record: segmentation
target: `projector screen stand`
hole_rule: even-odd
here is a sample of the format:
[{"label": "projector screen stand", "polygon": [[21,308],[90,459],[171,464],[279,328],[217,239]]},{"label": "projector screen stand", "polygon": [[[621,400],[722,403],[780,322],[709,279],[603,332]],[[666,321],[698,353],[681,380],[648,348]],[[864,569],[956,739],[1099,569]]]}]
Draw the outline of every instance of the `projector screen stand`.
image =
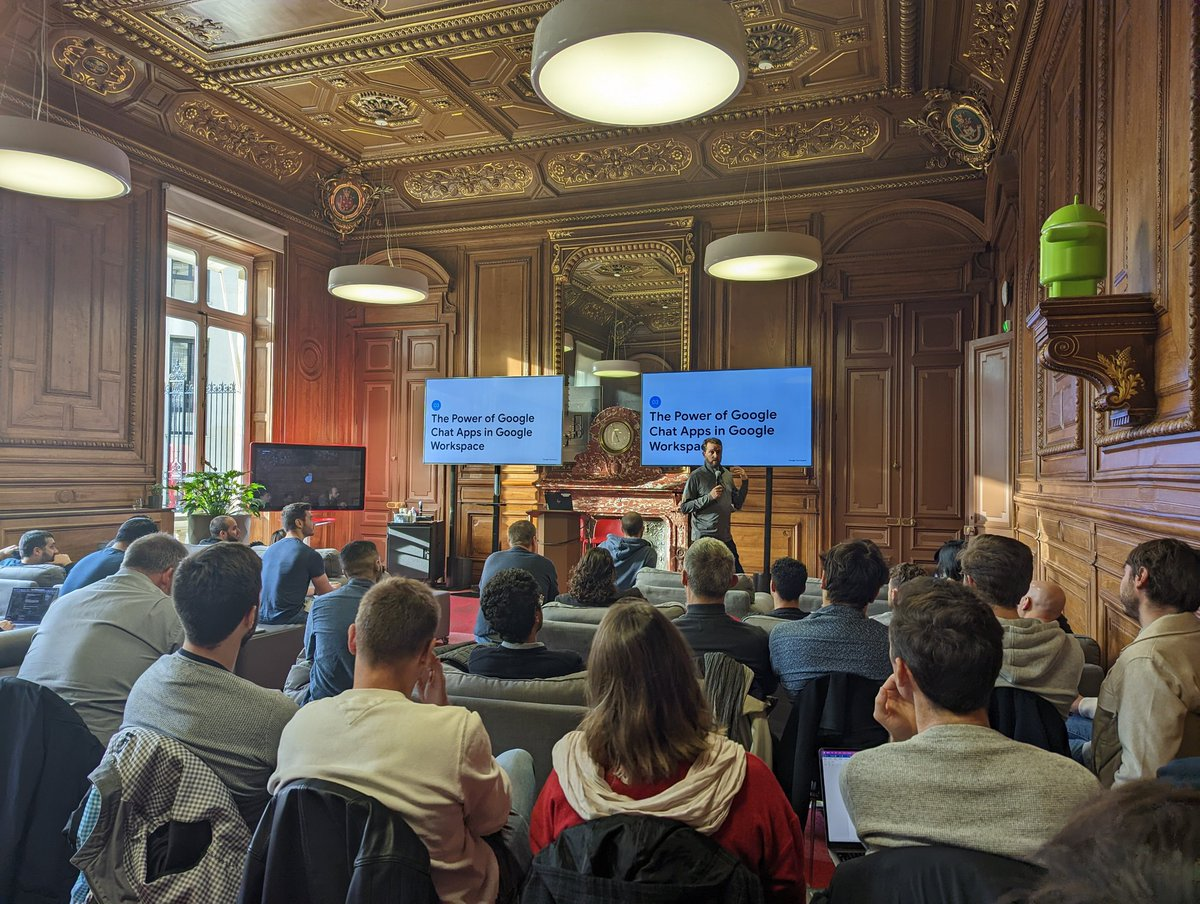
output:
[{"label": "projector screen stand", "polygon": [[769,592],[769,587],[771,563],[771,539],[773,504],[773,467],[768,466],[765,470],[765,488],[764,536],[763,548],[764,552],[762,576],[757,583],[761,585],[765,592]]},{"label": "projector screen stand", "polygon": [[501,465],[494,465],[493,497],[492,552],[500,550],[501,493]]}]

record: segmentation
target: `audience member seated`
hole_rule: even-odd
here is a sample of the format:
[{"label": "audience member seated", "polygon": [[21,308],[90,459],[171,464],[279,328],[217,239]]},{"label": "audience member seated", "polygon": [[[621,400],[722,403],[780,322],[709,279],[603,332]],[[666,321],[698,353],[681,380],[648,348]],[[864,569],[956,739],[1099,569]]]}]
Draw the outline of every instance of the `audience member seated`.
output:
[{"label": "audience member seated", "polygon": [[799,600],[805,589],[808,575],[805,565],[797,559],[790,557],[781,557],[772,564],[770,572],[770,590],[772,597],[773,609],[770,615],[775,618],[791,620],[802,620],[808,613],[800,608]]},{"label": "audience member seated", "polygon": [[385,568],[374,543],[366,540],[356,540],[346,545],[340,552],[341,567],[349,580],[331,593],[314,598],[308,617],[304,643],[305,657],[311,663],[307,700],[316,700],[337,695],[353,685],[354,659],[348,648],[348,632],[356,617],[361,599],[385,574]]},{"label": "audience member seated", "polygon": [[317,596],[330,593],[333,589],[326,575],[323,559],[319,553],[303,542],[316,531],[311,514],[311,506],[307,503],[293,503],[284,507],[281,515],[287,536],[269,546],[262,556],[262,583],[261,622],[266,625],[306,623],[307,615],[304,604],[310,582]]},{"label": "audience member seated", "polygon": [[83,557],[72,567],[60,589],[60,596],[89,585],[117,573],[121,567],[125,551],[137,539],[159,532],[158,524],[146,516],[137,516],[124,522],[118,530],[116,536],[106,547]]},{"label": "audience member seated", "polygon": [[[1021,598],[1016,607],[1019,617],[1036,619],[1045,622],[1055,622],[1062,626],[1066,600],[1064,589],[1054,582],[1034,580],[1030,584],[1026,594]],[[1071,633],[1068,629],[1064,628],[1065,633]]]},{"label": "audience member seated", "polygon": [[35,565],[54,564],[60,555],[54,536],[49,531],[35,529],[24,532],[16,548],[8,547],[9,557],[0,560],[0,568],[27,565]]},{"label": "audience member seated", "polygon": [[1026,545],[1012,538],[984,534],[974,537],[959,556],[964,582],[978,591],[991,606],[1003,629],[1004,657],[996,686],[1027,690],[1052,703],[1065,720],[1077,695],[1085,658],[1080,645],[1055,623],[1020,617],[1017,608],[1030,587],[1033,571],[1032,553]]},{"label": "audience member seated", "polygon": [[144,728],[178,740],[196,754],[228,788],[249,828],[254,829],[268,800],[267,781],[275,767],[280,734],[296,712],[296,705],[279,691],[266,690],[234,674],[239,651],[256,628],[261,587],[261,559],[250,547],[222,542],[198,551],[179,563],[173,584],[173,598],[185,637],[181,650],[158,659],[134,684],[126,706],[123,726]]},{"label": "audience member seated", "polygon": [[1004,656],[1002,627],[973,590],[953,582],[922,578],[904,585],[889,630],[895,672],[885,683],[876,700],[875,717],[890,735],[891,743],[854,754],[841,776],[842,792],[861,840],[871,849],[937,844],[958,846],[1033,862],[1038,851],[1099,788],[1094,776],[1069,758],[1011,740],[988,727],[987,707]]},{"label": "audience member seated", "polygon": [[588,607],[606,607],[620,599],[627,597],[641,598],[642,594],[636,588],[625,591],[618,589],[615,582],[616,574],[612,557],[607,550],[597,547],[587,551],[572,570],[567,592],[559,595],[555,601],[569,605]]},{"label": "audience member seated", "polygon": [[1200,874],[1196,873],[1200,857],[1200,792],[1149,781],[1131,783],[1095,799],[1079,811],[1041,851],[1039,858],[1047,872],[1030,892],[1003,899],[1004,904],[1093,904],[1118,901],[1122,904],[1192,904],[1200,899]]},{"label": "audience member seated", "polygon": [[885,625],[890,625],[893,609],[901,588],[904,584],[915,579],[928,576],[926,570],[913,562],[904,562],[893,566],[888,572],[888,611],[872,616],[873,620]]},{"label": "audience member seated", "polygon": [[188,550],[170,534],[157,533],[134,540],[123,554],[124,563],[117,573],[58,598],[49,608],[22,663],[18,677],[45,686],[67,701],[99,741],[105,745],[121,725],[127,699],[138,678],[162,656],[175,651],[183,641],[183,631],[170,594],[176,568]]},{"label": "audience member seated", "polygon": [[210,545],[220,542],[241,542],[242,536],[241,529],[234,517],[227,515],[218,515],[209,522],[209,536],[201,541],[199,545]]},{"label": "audience member seated", "polygon": [[270,541],[267,545],[272,545],[280,540],[284,539],[287,535],[287,532],[281,528],[273,531],[271,536]]},{"label": "audience member seated", "polygon": [[866,617],[866,610],[888,578],[887,566],[878,547],[868,540],[853,540],[835,546],[823,555],[822,607],[800,622],[779,626],[770,634],[770,658],[773,669],[786,689],[792,693],[801,690],[808,681],[825,674],[847,673],[881,681],[891,674],[886,627]]},{"label": "audience member seated", "polygon": [[1142,627],[1135,639],[1125,647],[1102,684],[1098,698],[1086,698],[1077,705],[1082,714],[1094,717],[1093,741],[1083,754],[1105,787],[1154,776],[1159,768],[1175,758],[1200,756],[1200,621],[1195,617],[1200,600],[1200,555],[1186,544],[1174,539],[1157,539],[1137,545],[1126,560],[1119,594],[1126,613]]},{"label": "audience member seated", "polygon": [[777,684],[777,679],[771,668],[767,633],[759,628],[739,622],[727,614],[725,608],[725,594],[736,582],[734,555],[722,541],[707,537],[694,541],[686,552],[682,577],[686,594],[687,612],[673,622],[695,653],[723,652],[750,668],[755,676],[751,693],[761,699],[773,692]]},{"label": "audience member seated", "polygon": [[[498,761],[492,757],[490,740],[477,714],[447,703],[443,666],[433,653],[439,612],[428,587],[415,580],[388,578],[365,593],[349,635],[349,648],[355,656],[354,687],[341,695],[307,704],[285,729],[279,745],[279,764],[268,785],[272,792],[295,779],[324,779],[370,796],[402,816],[428,848],[435,886],[442,901],[475,904],[509,898],[519,886],[529,861],[528,819],[534,793],[532,760],[525,751],[509,751]],[[422,703],[411,699],[415,689]]]},{"label": "audience member seated", "polygon": [[[553,749],[554,768],[534,808],[530,840],[535,854],[569,828],[609,816],[634,815],[676,820],[711,838],[760,878],[766,902],[805,902],[801,831],[796,816],[767,765],[736,743],[713,731],[713,720],[698,685],[696,667],[675,624],[643,600],[610,608],[602,621],[593,646],[587,673],[588,698],[594,704],[577,731],[567,734]],[[708,544],[723,548],[732,574],[733,556],[721,542],[711,538],[694,542],[690,550],[712,558]],[[652,680],[646,669],[653,662]]]},{"label": "audience member seated", "polygon": [[953,539],[943,543],[933,558],[935,569],[934,577],[961,582],[963,578],[963,574],[959,561],[959,556],[967,544],[967,540]]},{"label": "audience member seated", "polygon": [[585,667],[582,657],[573,651],[553,651],[537,640],[543,617],[538,583],[530,573],[521,569],[505,569],[492,576],[480,597],[481,607],[488,622],[501,638],[500,645],[479,645],[471,651],[468,668],[471,673],[490,677],[527,679],[556,677],[582,671]]},{"label": "audience member seated", "polygon": [[[553,562],[533,551],[536,535],[536,528],[530,520],[519,520],[510,525],[507,531],[509,549],[492,552],[485,561],[481,574],[479,587],[481,595],[492,575],[500,571],[512,568],[521,568],[532,574],[539,585],[544,600],[554,600],[559,594],[557,573]],[[477,616],[474,628],[475,639],[480,643],[499,642],[499,636],[489,626],[481,609]]]},{"label": "audience member seated", "polygon": [[610,533],[598,547],[609,552],[613,560],[616,573],[615,583],[619,590],[626,591],[634,588],[637,572],[644,567],[653,568],[657,566],[657,553],[654,547],[643,538],[644,524],[642,516],[635,512],[627,512],[621,518],[621,535]]}]

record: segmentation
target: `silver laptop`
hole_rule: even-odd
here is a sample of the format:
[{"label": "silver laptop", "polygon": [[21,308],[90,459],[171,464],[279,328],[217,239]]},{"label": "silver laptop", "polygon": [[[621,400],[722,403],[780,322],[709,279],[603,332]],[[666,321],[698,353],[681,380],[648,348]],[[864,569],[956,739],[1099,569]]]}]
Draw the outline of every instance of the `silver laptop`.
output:
[{"label": "silver laptop", "polygon": [[49,588],[35,587],[33,588],[12,588],[10,595],[5,617],[17,627],[36,626],[40,624],[51,604],[56,598],[60,589],[56,587]]},{"label": "silver laptop", "polygon": [[826,840],[831,859],[835,864],[864,855],[866,850],[856,831],[841,793],[840,777],[845,766],[856,751],[843,749],[820,749],[819,754],[821,777],[821,792],[825,807],[825,818]]}]

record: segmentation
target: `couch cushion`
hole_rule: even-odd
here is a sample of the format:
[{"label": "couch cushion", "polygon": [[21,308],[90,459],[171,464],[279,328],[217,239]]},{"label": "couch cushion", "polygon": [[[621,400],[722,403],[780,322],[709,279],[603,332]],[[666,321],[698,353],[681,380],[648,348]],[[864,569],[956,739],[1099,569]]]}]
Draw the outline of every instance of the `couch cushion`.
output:
[{"label": "couch cushion", "polygon": [[550,705],[585,706],[585,672],[580,672],[570,675],[544,679],[517,679],[488,677],[450,669],[445,671],[447,692],[450,697],[504,700]]},{"label": "couch cushion", "polygon": [[0,569],[0,578],[15,581],[32,581],[37,587],[51,587],[62,584],[66,577],[66,572],[63,567],[53,564],[43,564],[41,565],[18,565]]},{"label": "couch cushion", "polygon": [[744,623],[757,627],[769,633],[777,626],[793,622],[795,620],[778,618],[768,615],[752,613],[743,619]]},{"label": "couch cushion", "polygon": [[[599,625],[609,607],[591,607],[577,606],[552,600],[543,605],[543,614],[545,621],[576,623]],[[671,601],[654,605],[665,615],[672,620],[684,614],[686,606],[680,602]]]},{"label": "couch cushion", "polygon": [[37,628],[33,626],[0,632],[0,671],[0,677],[11,674],[15,675],[25,657]]},{"label": "couch cushion", "polygon": [[651,586],[682,587],[682,575],[678,572],[662,569],[642,567],[636,574],[635,583],[640,590],[644,585]]}]

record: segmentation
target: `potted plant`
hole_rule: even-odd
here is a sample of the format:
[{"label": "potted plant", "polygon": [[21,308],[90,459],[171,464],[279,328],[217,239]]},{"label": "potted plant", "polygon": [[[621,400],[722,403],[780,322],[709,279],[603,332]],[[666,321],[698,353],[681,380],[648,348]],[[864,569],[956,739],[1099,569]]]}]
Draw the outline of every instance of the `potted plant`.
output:
[{"label": "potted plant", "polygon": [[265,488],[262,484],[241,482],[247,472],[235,470],[218,471],[206,460],[205,470],[186,473],[174,484],[156,486],[155,490],[164,490],[178,493],[174,509],[189,516],[189,541],[197,544],[209,535],[209,522],[218,515],[231,515],[237,520],[244,540],[248,537],[250,517],[259,515],[265,502],[258,496]]}]

